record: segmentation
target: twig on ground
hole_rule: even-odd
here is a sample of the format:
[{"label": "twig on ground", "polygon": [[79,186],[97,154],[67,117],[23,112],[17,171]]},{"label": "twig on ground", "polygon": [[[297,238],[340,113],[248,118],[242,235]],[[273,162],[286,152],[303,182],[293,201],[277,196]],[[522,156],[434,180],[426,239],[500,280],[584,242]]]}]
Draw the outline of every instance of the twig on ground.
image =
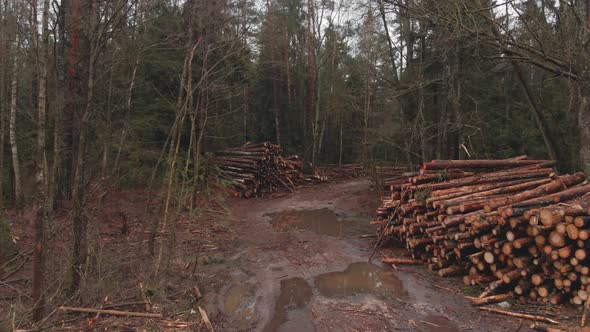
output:
[{"label": "twig on ground", "polygon": [[514,317],[526,319],[545,322],[558,325],[560,323],[559,322],[552,319],[546,317],[526,314],[513,312],[494,308],[484,307],[480,307],[479,310],[482,310],[495,313],[509,316]]},{"label": "twig on ground", "polygon": [[82,308],[74,307],[62,306],[58,309],[65,311],[77,312],[86,313],[97,313],[109,315],[120,316],[138,317],[149,318],[163,318],[163,314],[148,313],[136,312],[113,310],[100,309],[88,308]]},{"label": "twig on ground", "polygon": [[207,314],[206,311],[199,306],[198,305],[198,309],[205,324],[209,332],[213,332],[215,331],[212,324],[209,319]]}]

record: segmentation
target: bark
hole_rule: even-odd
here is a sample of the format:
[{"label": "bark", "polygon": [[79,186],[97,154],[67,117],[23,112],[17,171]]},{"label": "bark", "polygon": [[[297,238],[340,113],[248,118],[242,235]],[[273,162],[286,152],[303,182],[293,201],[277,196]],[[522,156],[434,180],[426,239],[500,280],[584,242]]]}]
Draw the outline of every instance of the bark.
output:
[{"label": "bark", "polygon": [[307,36],[308,58],[307,68],[308,70],[308,81],[307,112],[305,118],[305,134],[306,140],[304,158],[305,163],[314,167],[313,162],[313,147],[315,143],[313,137],[313,116],[315,108],[316,78],[316,53],[315,40],[314,5],[313,0],[308,0]]},{"label": "bark", "polygon": [[66,109],[66,90],[67,92],[66,81],[67,70],[66,63],[66,12],[69,7],[67,0],[63,0],[60,4],[57,20],[59,37],[60,43],[55,47],[56,53],[55,55],[56,67],[57,89],[56,94],[56,101],[54,109],[53,148],[53,162],[50,172],[48,182],[47,205],[51,212],[56,208],[55,200],[58,195],[58,185],[60,181],[60,170],[62,166],[63,140],[63,116]]},{"label": "bark", "polygon": [[81,9],[81,0],[71,0],[71,21],[65,23],[70,29],[70,32],[67,77],[68,87],[67,102],[65,111],[63,114],[63,125],[62,129],[63,137],[62,161],[60,179],[61,192],[63,192],[65,198],[71,198],[73,185],[72,183],[74,159],[74,115],[78,106],[78,91],[79,87],[78,66],[79,59],[80,37],[79,33]]},{"label": "bark", "polygon": [[[280,144],[280,115],[278,89],[279,89],[278,84],[277,67],[276,50],[275,41],[270,40],[271,56],[271,74],[273,102],[273,106],[274,120],[275,130],[276,144]],[[273,24],[273,16],[272,7],[269,0],[267,0],[267,7],[268,23],[272,30],[276,28]]]},{"label": "bark", "polygon": [[19,34],[17,30],[15,36],[13,54],[12,74],[11,83],[11,104],[10,111],[9,132],[12,160],[12,166],[14,174],[15,203],[19,207],[23,204],[24,196],[22,189],[22,180],[20,170],[19,154],[16,136],[17,105],[18,91],[18,77],[19,73],[18,68],[18,51],[20,48]]},{"label": "bark", "polygon": [[340,118],[339,133],[339,152],[338,163],[338,167],[342,167],[343,147],[343,117],[341,114]]},{"label": "bark", "polygon": [[578,86],[578,94],[579,102],[578,119],[579,141],[579,156],[581,165],[583,170],[586,174],[590,174],[590,88],[588,88],[587,83],[581,82],[575,82]]},{"label": "bark", "polygon": [[104,198],[108,191],[107,184],[108,173],[108,168],[110,145],[110,141],[112,138],[112,111],[111,113],[113,82],[113,76],[114,70],[111,70],[109,77],[108,90],[107,94],[106,107],[106,114],[105,135],[102,141],[102,154],[100,170],[101,192],[99,196],[98,206],[102,211],[104,200]]},{"label": "bark", "polygon": [[243,119],[244,141],[249,141],[248,121],[249,111],[249,85],[245,83],[243,90],[243,100],[244,108]]},{"label": "bark", "polygon": [[[78,290],[86,259],[87,219],[84,215],[84,193],[85,181],[84,176],[86,160],[86,150],[92,105],[94,97],[94,84],[95,62],[97,58],[97,37],[91,39],[88,66],[88,72],[86,104],[80,119],[78,141],[78,145],[74,175],[72,182],[72,197],[73,211],[72,215],[73,233],[74,240],[72,254],[70,291]],[[95,33],[97,21],[96,20],[97,3],[92,0],[89,16],[90,22],[90,34]]]},{"label": "bark", "polygon": [[[0,27],[0,208],[4,207],[4,170],[5,166],[4,163],[4,152],[6,132],[6,116],[5,116],[7,107],[6,96],[6,83],[8,79],[6,68],[8,65],[7,57],[8,53],[7,32],[7,21],[8,13],[7,1],[3,7],[1,2],[0,5],[0,20],[2,21]],[[2,12],[2,8],[4,8],[5,12]]]},{"label": "bark", "polygon": [[[320,118],[321,92],[321,70],[317,64],[317,61],[313,61],[316,63],[316,67],[315,71],[316,73],[315,82],[316,80],[315,89],[314,115],[313,130],[313,142],[312,161],[312,165],[316,166],[319,153],[321,146]],[[319,48],[317,49],[315,57],[319,57]]]},{"label": "bark", "polygon": [[[49,13],[49,0],[44,0],[43,5],[42,32],[41,41],[38,52],[39,74],[38,72],[39,79],[37,133],[36,162],[36,181],[38,206],[35,221],[35,249],[33,257],[33,276],[32,280],[33,290],[33,321],[39,321],[43,318],[44,304],[43,288],[44,270],[45,261],[44,256],[44,248],[45,244],[44,235],[44,222],[46,221],[47,213],[46,197],[47,191],[47,165],[45,147],[46,149],[46,137],[45,133],[46,127],[47,85],[47,68],[49,41],[48,19]],[[32,20],[36,23],[38,17],[34,16]],[[37,30],[37,24],[33,24],[33,29]]]},{"label": "bark", "polygon": [[289,59],[290,41],[290,37],[289,35],[287,21],[285,21],[284,32],[284,48],[283,52],[285,71],[286,72],[287,86],[288,105],[291,105],[292,101],[291,92],[291,83],[290,68]]},{"label": "bark", "polygon": [[451,119],[452,129],[449,143],[448,141],[449,152],[448,156],[452,159],[461,159],[460,145],[462,144],[462,131],[461,108],[461,100],[462,82],[460,77],[461,65],[461,53],[457,44],[450,55],[452,59],[449,68],[450,73],[449,76],[449,100],[451,112]]}]

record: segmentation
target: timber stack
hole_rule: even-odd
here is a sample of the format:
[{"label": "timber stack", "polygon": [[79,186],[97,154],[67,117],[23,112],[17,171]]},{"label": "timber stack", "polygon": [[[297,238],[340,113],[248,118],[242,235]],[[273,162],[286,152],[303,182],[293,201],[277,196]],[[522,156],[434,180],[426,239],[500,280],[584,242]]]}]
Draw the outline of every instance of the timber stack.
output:
[{"label": "timber stack", "polygon": [[364,175],[364,169],[363,165],[357,164],[344,164],[340,165],[334,164],[326,164],[318,167],[318,171],[327,178],[332,179],[351,179],[359,177]]},{"label": "timber stack", "polygon": [[303,182],[305,179],[301,171],[302,163],[297,156],[291,156],[285,157],[281,156],[281,146],[269,142],[255,143],[248,142],[240,147],[230,148],[216,152],[210,161],[217,179],[224,183],[229,191],[235,196],[244,197],[260,196],[265,193],[271,193],[282,187],[290,191],[294,190],[297,184]]},{"label": "timber stack", "polygon": [[378,220],[372,222],[380,226],[385,239],[401,241],[411,253],[412,259],[383,259],[388,263],[422,262],[441,276],[462,276],[466,285],[485,285],[486,289],[479,298],[471,299],[474,305],[503,301],[514,296],[521,302],[536,301],[558,304],[566,302],[581,305],[590,298],[590,187],[583,173],[557,176],[552,168],[554,161],[530,160],[524,156],[506,160],[435,160],[425,163],[418,174],[407,177],[389,185],[390,193],[382,198],[383,204],[378,210]]},{"label": "timber stack", "polygon": [[404,183],[410,177],[419,175],[419,172],[413,170],[417,169],[417,166],[411,165],[399,165],[395,166],[375,166],[373,172],[378,184],[382,186],[382,190],[386,192],[389,191],[392,186],[396,187]]}]

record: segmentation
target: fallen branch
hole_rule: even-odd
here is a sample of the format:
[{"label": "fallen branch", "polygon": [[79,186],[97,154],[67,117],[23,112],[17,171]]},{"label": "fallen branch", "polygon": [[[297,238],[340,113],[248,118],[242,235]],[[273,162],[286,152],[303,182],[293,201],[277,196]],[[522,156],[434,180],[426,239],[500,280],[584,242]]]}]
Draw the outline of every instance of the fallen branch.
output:
[{"label": "fallen branch", "polygon": [[86,308],[72,307],[62,306],[58,309],[65,311],[87,313],[92,313],[119,316],[141,317],[148,318],[163,318],[162,314],[135,312],[124,311],[114,310],[98,309],[90,308]]},{"label": "fallen branch", "polygon": [[210,332],[214,332],[215,331],[212,324],[209,319],[207,314],[206,311],[199,306],[198,305],[198,309],[205,324],[207,328]]},{"label": "fallen branch", "polygon": [[421,260],[414,259],[394,258],[389,258],[387,257],[382,259],[382,263],[391,264],[396,264],[417,265],[421,265],[425,263]]},{"label": "fallen branch", "polygon": [[519,313],[492,308],[486,307],[481,307],[477,309],[495,313],[509,316],[519,318],[527,319],[537,321],[541,321],[549,323],[558,325],[560,323],[559,322],[546,317],[534,315]]},{"label": "fallen branch", "polygon": [[142,305],[146,305],[148,303],[144,301],[134,301],[132,302],[127,302],[114,304],[106,305],[101,309],[108,309],[126,306]]},{"label": "fallen branch", "polygon": [[29,260],[30,256],[26,256],[24,260],[21,263],[21,264],[6,274],[1,277],[0,280],[3,281],[7,280],[10,277],[18,272]]},{"label": "fallen branch", "polygon": [[472,305],[476,306],[494,303],[501,302],[505,301],[513,297],[513,293],[505,293],[507,294],[502,294],[490,296],[479,298],[474,298],[468,297],[471,301]]}]

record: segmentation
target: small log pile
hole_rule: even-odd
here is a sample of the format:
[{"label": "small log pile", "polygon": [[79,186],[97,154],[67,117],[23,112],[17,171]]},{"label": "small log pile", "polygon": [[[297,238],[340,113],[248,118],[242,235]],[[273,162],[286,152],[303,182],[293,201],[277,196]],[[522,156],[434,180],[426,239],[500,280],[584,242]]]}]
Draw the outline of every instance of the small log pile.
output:
[{"label": "small log pile", "polygon": [[556,304],[569,302],[580,306],[588,300],[590,291],[590,187],[583,173],[557,176],[552,169],[554,161],[530,160],[524,156],[506,160],[435,160],[424,164],[422,170],[389,185],[390,193],[383,197],[377,220],[372,222],[380,226],[385,239],[402,241],[411,254],[413,262],[424,262],[441,276],[462,276],[466,285],[487,285],[486,289],[479,299],[472,299],[474,306],[516,297],[521,302],[538,301]]},{"label": "small log pile", "polygon": [[216,152],[210,161],[217,179],[221,181],[234,196],[245,197],[250,197],[275,192],[280,186],[292,192],[298,183],[302,183],[305,179],[302,173],[302,163],[297,156],[281,157],[281,146],[269,142],[255,143],[248,142],[242,146]]},{"label": "small log pile", "polygon": [[365,171],[363,166],[359,164],[344,164],[340,165],[334,164],[326,164],[328,165],[319,166],[318,169],[319,172],[328,179],[351,179],[359,177],[364,175]]}]

